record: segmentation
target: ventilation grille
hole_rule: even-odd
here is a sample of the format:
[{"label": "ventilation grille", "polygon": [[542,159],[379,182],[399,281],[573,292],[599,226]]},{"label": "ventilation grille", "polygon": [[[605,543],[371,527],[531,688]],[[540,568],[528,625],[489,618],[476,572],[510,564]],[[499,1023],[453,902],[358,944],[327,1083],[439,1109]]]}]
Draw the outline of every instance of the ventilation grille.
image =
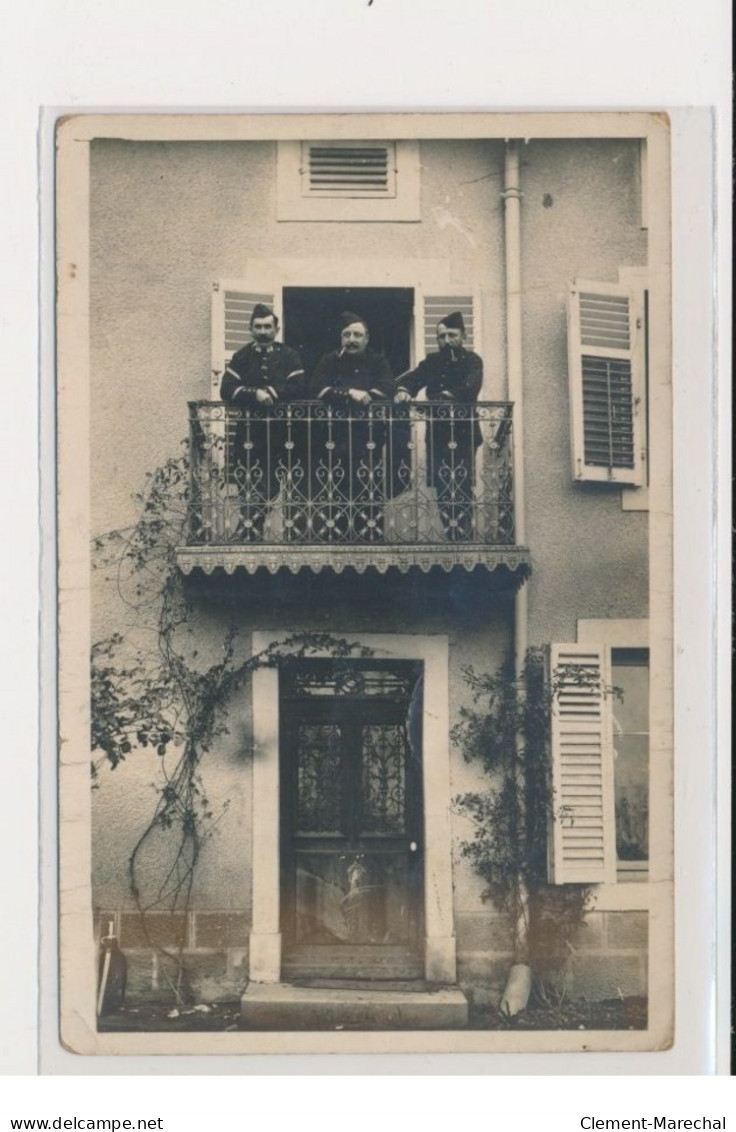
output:
[{"label": "ventilation grille", "polygon": [[333,198],[347,197],[356,198],[393,198],[396,194],[396,162],[393,144],[364,144],[323,145],[311,143],[306,146],[303,183],[306,195]]},{"label": "ventilation grille", "polygon": [[468,349],[474,349],[474,306],[472,296],[465,296],[425,296],[424,305],[424,347],[425,355],[437,351],[437,339],[436,330],[438,322],[445,316],[454,311],[462,312],[466,332],[465,345]]},{"label": "ventilation grille", "polygon": [[614,468],[634,468],[634,428],[632,366],[629,360],[615,360],[583,355],[582,362],[584,440],[584,456],[586,465]]},{"label": "ventilation grille", "polygon": [[629,296],[612,296],[587,293],[580,293],[580,304],[581,341],[583,346],[628,351],[631,345]]}]

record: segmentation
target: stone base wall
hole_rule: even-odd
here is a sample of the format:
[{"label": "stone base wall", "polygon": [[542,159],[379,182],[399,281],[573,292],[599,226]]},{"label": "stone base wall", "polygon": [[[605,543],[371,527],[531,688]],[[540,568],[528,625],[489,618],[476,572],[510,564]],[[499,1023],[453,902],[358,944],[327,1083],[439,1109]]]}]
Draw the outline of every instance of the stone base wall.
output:
[{"label": "stone base wall", "polygon": [[[592,912],[587,915],[573,942],[571,953],[555,982],[569,999],[596,1001],[647,994],[648,939],[648,913],[640,911]],[[479,1004],[498,1005],[513,958],[511,933],[505,918],[495,913],[459,913],[455,915],[458,952],[458,982],[469,997]]]},{"label": "stone base wall", "polygon": [[[127,1001],[150,999],[168,1000],[172,996],[170,980],[176,965],[154,949],[151,944],[176,954],[181,948],[190,980],[188,990],[193,997],[204,1002],[240,996],[248,981],[249,918],[244,911],[215,911],[180,913],[151,912],[146,917],[145,931],[139,914],[131,911],[102,912],[95,915],[95,939],[100,940],[111,920],[128,965]],[[576,937],[568,960],[559,976],[558,984],[569,999],[594,1001],[647,994],[648,916],[646,912],[592,912],[588,914]],[[471,1001],[479,1005],[498,1005],[513,959],[511,935],[505,918],[494,912],[457,913],[458,983]]]},{"label": "stone base wall", "polygon": [[97,941],[106,933],[111,922],[127,962],[126,1002],[147,1001],[169,1001],[173,999],[172,983],[177,977],[177,963],[154,948],[161,948],[175,956],[180,950],[186,967],[188,984],[184,989],[188,996],[204,1003],[240,997],[248,981],[249,938],[250,924],[246,912],[216,911],[181,913],[149,912],[145,918],[145,926],[139,913],[130,911],[99,912],[95,917],[95,937]]}]

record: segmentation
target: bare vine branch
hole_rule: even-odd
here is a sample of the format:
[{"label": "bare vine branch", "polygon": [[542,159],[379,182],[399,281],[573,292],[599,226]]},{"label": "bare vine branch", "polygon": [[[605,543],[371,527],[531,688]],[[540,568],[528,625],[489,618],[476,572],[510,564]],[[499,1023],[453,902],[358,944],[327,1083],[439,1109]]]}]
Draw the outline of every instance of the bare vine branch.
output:
[{"label": "bare vine branch", "polygon": [[[228,799],[216,814],[207,795],[201,771],[202,759],[227,731],[227,708],[234,693],[259,669],[281,667],[311,655],[368,656],[372,650],[322,632],[293,633],[252,656],[239,657],[237,627],[229,625],[216,658],[207,663],[191,640],[192,610],[176,562],[176,547],[186,539],[188,476],[188,457],[184,455],[147,474],[145,490],[136,497],[140,510],[138,522],[124,529],[111,531],[93,540],[93,563],[114,586],[119,598],[151,635],[151,647],[132,647],[122,632],[115,633],[93,644],[91,659],[91,750],[100,754],[91,766],[94,779],[103,764],[116,771],[134,752],[155,751],[158,767],[155,805],[132,849],[127,864],[128,883],[148,945],[173,966],[173,977],[163,966],[162,973],[178,1003],[189,995],[183,935],[177,948],[164,947],[155,937],[146,914],[163,907],[171,914],[189,911],[201,853],[227,812]],[[146,881],[152,858],[162,873],[152,887]]]}]

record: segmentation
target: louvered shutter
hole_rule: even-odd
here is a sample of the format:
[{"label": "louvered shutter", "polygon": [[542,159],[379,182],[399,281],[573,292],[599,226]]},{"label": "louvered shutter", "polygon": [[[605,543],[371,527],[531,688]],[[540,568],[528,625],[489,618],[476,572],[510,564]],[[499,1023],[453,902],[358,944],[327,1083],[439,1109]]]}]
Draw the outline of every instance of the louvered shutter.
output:
[{"label": "louvered shutter", "polygon": [[302,154],[302,195],[310,197],[343,198],[393,198],[396,194],[396,156],[394,142],[358,142],[328,143],[313,142],[304,143]]},{"label": "louvered shutter", "polygon": [[219,400],[219,389],[222,372],[234,353],[251,340],[249,331],[250,321],[254,306],[260,302],[273,307],[274,299],[273,294],[215,283],[213,287],[212,300],[212,378],[211,397]]},{"label": "louvered shutter", "polygon": [[643,294],[618,285],[576,281],[570,291],[568,321],[568,340],[573,476],[575,480],[637,485],[645,484],[645,339]]},{"label": "louvered shutter", "polygon": [[417,362],[438,349],[436,331],[437,325],[441,318],[454,311],[462,311],[466,332],[465,344],[467,348],[480,353],[479,306],[476,295],[469,291],[464,294],[449,292],[437,295],[420,295],[416,319],[417,330],[416,337],[416,358]]},{"label": "louvered shutter", "polygon": [[553,811],[551,846],[551,879],[554,884],[616,882],[616,861],[611,709],[606,651],[603,646],[576,644],[555,644],[550,652],[553,690],[551,740],[552,761]]}]

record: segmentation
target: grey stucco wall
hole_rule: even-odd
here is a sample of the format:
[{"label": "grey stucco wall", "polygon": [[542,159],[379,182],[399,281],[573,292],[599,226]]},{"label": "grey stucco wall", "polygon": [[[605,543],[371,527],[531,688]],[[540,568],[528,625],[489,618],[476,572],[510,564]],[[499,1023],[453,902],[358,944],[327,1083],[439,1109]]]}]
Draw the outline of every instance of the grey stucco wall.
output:
[{"label": "grey stucco wall", "polygon": [[[331,597],[335,582],[309,574],[275,587],[272,579],[232,579],[224,586],[203,585],[197,597],[190,641],[203,667],[215,660],[229,626],[237,626],[239,655],[248,656],[252,631],[263,630],[286,636],[311,629],[330,633],[339,639],[358,640],[361,633],[417,633],[447,636],[450,651],[449,697],[451,725],[458,721],[460,706],[470,701],[462,669],[471,664],[479,671],[495,671],[511,645],[511,607],[508,599],[492,593],[486,576],[447,578],[397,582],[385,577],[371,584],[369,577],[355,578],[336,602]],[[208,909],[250,911],[252,780],[251,692],[248,685],[232,699],[227,714],[228,733],[205,756],[201,765],[203,785],[215,816],[222,814],[212,838],[204,844],[192,896],[192,907],[200,912]],[[154,786],[162,786],[162,769],[154,750],[134,750],[115,772],[103,768],[93,798],[93,890],[97,908],[132,908],[126,861],[152,813],[156,798]],[[456,902],[459,908],[479,909],[482,883],[460,859],[457,845]],[[478,772],[455,751],[451,758],[451,795],[479,787]],[[143,881],[148,895],[162,874],[163,842],[158,835],[141,859]],[[458,815],[453,819],[456,844],[469,834],[467,823]]]},{"label": "grey stucco wall", "polygon": [[646,264],[646,232],[640,228],[640,199],[638,189],[638,141],[604,140],[595,141],[533,141],[522,149],[522,234],[524,411],[527,539],[533,554],[533,575],[529,585],[529,627],[531,644],[575,640],[577,618],[640,618],[648,616],[647,560],[648,512],[622,511],[621,491],[606,486],[573,484],[571,475],[566,313],[569,282],[576,277],[615,283],[619,266]]}]

